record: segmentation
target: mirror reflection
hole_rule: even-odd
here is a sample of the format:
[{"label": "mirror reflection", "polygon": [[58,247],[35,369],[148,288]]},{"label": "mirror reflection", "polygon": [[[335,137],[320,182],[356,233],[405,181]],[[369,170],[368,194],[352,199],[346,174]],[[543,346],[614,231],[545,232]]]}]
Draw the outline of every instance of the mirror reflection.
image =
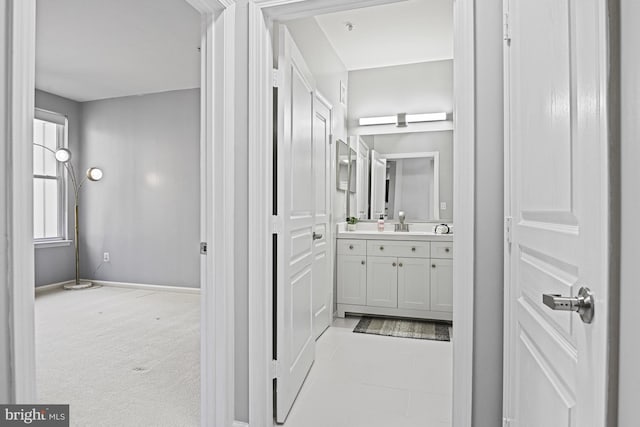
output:
[{"label": "mirror reflection", "polygon": [[347,216],[355,216],[362,220],[377,220],[382,215],[387,220],[397,220],[399,211],[404,212],[408,222],[450,221],[453,216],[452,196],[453,190],[453,164],[452,160],[453,140],[451,130],[440,132],[421,132],[359,136],[349,138],[349,158],[344,165],[351,165],[347,175],[349,182],[344,184],[344,188],[349,188],[356,193],[352,205],[347,207]]}]

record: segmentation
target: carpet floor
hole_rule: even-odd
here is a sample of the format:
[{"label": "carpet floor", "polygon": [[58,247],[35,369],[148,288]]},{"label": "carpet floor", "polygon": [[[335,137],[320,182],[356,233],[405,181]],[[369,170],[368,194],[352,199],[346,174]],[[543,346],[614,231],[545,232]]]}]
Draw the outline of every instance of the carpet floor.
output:
[{"label": "carpet floor", "polygon": [[38,402],[45,404],[70,404],[70,425],[86,427],[116,426],[123,427],[168,426],[174,427],[200,426],[200,295],[194,294],[101,287],[97,289],[74,291],[53,290],[39,293],[36,298],[36,373]]},{"label": "carpet floor", "polygon": [[441,341],[450,341],[452,332],[451,324],[447,323],[422,320],[411,320],[387,318],[367,317],[362,317],[352,332],[398,337],[422,339]]}]

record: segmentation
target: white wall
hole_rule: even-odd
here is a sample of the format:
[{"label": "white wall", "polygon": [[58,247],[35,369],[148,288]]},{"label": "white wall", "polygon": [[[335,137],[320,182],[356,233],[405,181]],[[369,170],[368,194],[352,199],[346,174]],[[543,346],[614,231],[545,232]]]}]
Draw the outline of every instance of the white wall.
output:
[{"label": "white wall", "polygon": [[[70,246],[42,248],[35,249],[35,286],[39,286],[71,280],[75,278],[75,252],[74,245],[70,244]],[[55,112],[67,116],[68,120],[68,147],[73,154],[72,162],[76,170],[80,170],[81,146],[80,142],[81,124],[81,104],[75,101],[42,91],[36,89],[35,100],[36,107]],[[74,208],[73,193],[70,191],[68,199],[68,238],[73,241],[74,225]]]},{"label": "white wall", "polygon": [[[200,195],[200,89],[192,89],[87,102],[82,104],[82,144],[80,173],[92,166],[102,167],[105,177],[99,182],[86,182],[80,193],[80,218],[81,276],[97,280],[194,287],[199,287],[200,265],[199,243]],[[103,263],[103,252],[110,252],[110,262]]]},{"label": "white wall", "polygon": [[640,311],[637,306],[640,296],[640,264],[637,259],[640,252],[640,228],[638,221],[640,214],[640,193],[637,186],[640,181],[640,146],[638,139],[640,132],[640,123],[637,119],[640,115],[640,59],[637,54],[640,37],[640,27],[637,23],[640,18],[640,3],[636,0],[620,0],[621,60],[621,104],[622,108],[621,123],[621,214],[620,227],[621,231],[620,284],[620,340],[619,363],[619,426],[637,426],[638,413],[637,408],[640,398],[640,345],[637,329],[640,324]]},{"label": "white wall", "polygon": [[442,112],[452,113],[453,109],[453,60],[446,60],[361,70],[349,71],[349,81],[348,126],[350,135],[359,134],[358,119],[364,117],[387,116],[399,113],[419,113]]}]

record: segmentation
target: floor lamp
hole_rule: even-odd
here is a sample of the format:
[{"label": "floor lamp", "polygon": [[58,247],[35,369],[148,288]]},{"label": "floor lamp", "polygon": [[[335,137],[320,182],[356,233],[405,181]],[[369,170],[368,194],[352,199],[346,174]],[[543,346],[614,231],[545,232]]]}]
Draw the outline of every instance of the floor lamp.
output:
[{"label": "floor lamp", "polygon": [[72,156],[70,151],[65,148],[59,148],[55,151],[50,148],[43,145],[34,143],[34,145],[41,147],[53,153],[57,161],[64,165],[72,181],[74,192],[74,218],[75,236],[74,240],[75,250],[75,282],[64,285],[64,289],[71,290],[87,289],[93,286],[93,283],[89,281],[81,281],[79,277],[80,264],[79,247],[79,212],[78,208],[79,192],[83,185],[87,180],[92,181],[97,181],[101,180],[103,176],[103,172],[100,168],[94,167],[89,168],[82,180],[78,182],[73,165],[70,161]]}]

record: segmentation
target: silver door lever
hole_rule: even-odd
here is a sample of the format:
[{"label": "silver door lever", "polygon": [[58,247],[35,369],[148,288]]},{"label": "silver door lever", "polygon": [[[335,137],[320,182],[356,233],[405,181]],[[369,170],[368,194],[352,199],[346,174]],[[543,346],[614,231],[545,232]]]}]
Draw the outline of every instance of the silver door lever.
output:
[{"label": "silver door lever", "polygon": [[564,311],[577,311],[584,323],[591,323],[593,319],[595,301],[593,295],[589,289],[585,287],[581,287],[577,297],[566,297],[556,294],[543,294],[543,303],[553,310]]}]

